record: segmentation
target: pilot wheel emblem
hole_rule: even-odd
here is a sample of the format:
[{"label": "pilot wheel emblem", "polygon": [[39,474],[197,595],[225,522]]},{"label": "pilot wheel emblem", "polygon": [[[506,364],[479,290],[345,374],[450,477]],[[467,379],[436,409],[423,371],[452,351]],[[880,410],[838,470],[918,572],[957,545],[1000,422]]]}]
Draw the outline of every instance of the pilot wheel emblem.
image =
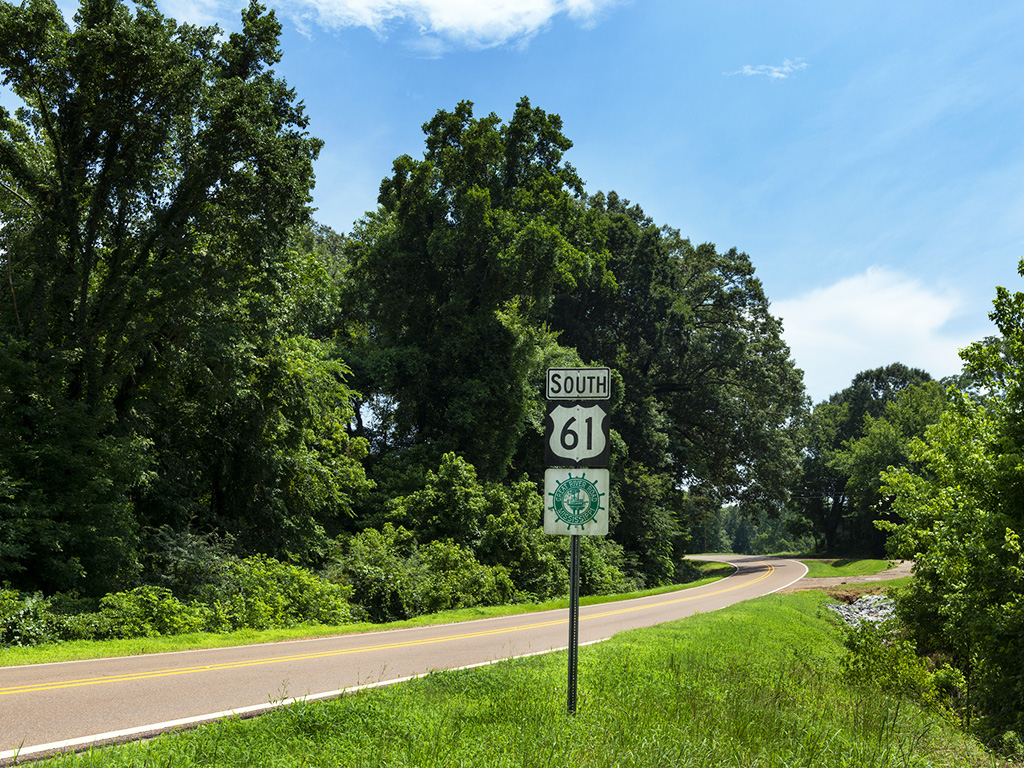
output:
[{"label": "pilot wheel emblem", "polygon": [[550,507],[559,521],[571,527],[576,526],[581,527],[596,520],[598,514],[603,508],[601,504],[601,495],[595,483],[587,480],[584,473],[581,477],[570,477],[559,483],[554,491],[549,494],[552,498]]}]

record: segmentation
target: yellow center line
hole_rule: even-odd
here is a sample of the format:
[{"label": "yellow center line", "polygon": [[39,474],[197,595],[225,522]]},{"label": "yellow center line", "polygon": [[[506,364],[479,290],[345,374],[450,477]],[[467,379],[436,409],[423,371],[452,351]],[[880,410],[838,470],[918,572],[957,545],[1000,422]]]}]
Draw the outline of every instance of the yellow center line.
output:
[{"label": "yellow center line", "polygon": [[642,610],[648,608],[659,607],[717,595],[755,584],[771,575],[777,569],[767,562],[767,570],[757,578],[739,584],[714,591],[688,595],[660,602],[629,607],[597,614],[590,614],[580,619],[582,620],[596,618]]},{"label": "yellow center line", "polygon": [[[152,671],[57,682],[28,684],[0,689],[0,696],[96,685],[110,683],[138,681],[178,675],[227,670],[290,662],[332,657],[376,651],[429,645],[554,626],[568,622],[566,617],[553,620],[424,639],[394,642],[310,653],[189,667],[178,669]],[[725,593],[755,584],[771,575],[776,568],[767,562],[767,570],[757,578],[714,591],[688,595],[678,598],[581,616],[581,620],[588,620],[664,606]]]}]

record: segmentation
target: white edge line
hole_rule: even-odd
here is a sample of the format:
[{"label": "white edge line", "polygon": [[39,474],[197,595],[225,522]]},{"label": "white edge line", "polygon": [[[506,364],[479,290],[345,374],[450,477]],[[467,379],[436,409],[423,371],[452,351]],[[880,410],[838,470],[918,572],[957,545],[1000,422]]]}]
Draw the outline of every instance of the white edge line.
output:
[{"label": "white edge line", "polygon": [[798,560],[786,559],[787,562],[793,562],[803,567],[804,571],[799,577],[790,582],[771,591],[765,594],[773,594],[784,589],[785,589],[799,581],[809,572],[808,566],[804,563]]},{"label": "white edge line", "polygon": [[[568,650],[568,646],[555,648],[476,663],[459,667],[434,670],[414,675],[297,697],[292,697],[276,701],[180,719],[76,738],[63,741],[27,746],[14,750],[0,752],[0,760],[8,760],[41,753],[67,751],[80,747],[102,743],[113,742],[144,734],[159,734],[179,727],[192,726],[230,717],[264,713],[300,702],[334,698],[365,690],[407,682],[438,672],[460,671],[483,667],[502,662],[559,652]],[[609,637],[583,643],[579,643],[579,648],[603,642]]]}]

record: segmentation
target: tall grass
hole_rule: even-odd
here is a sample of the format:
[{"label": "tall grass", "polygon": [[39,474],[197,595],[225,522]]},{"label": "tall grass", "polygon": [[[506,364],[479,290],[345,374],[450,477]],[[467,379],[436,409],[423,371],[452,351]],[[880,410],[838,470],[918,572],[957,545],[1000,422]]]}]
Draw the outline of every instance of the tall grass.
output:
[{"label": "tall grass", "polygon": [[974,742],[959,732],[948,716],[871,688],[851,687],[842,680],[839,663],[844,651],[840,629],[824,608],[820,592],[770,596],[667,625],[623,633],[608,641],[581,649],[578,714],[566,713],[566,656],[555,654],[510,661],[472,670],[437,673],[394,687],[361,692],[332,701],[295,704],[251,721],[232,720],[138,744],[96,750],[45,764],[77,767],[148,766],[487,766],[744,766],[801,766],[881,768],[900,766],[989,766],[998,764]]}]

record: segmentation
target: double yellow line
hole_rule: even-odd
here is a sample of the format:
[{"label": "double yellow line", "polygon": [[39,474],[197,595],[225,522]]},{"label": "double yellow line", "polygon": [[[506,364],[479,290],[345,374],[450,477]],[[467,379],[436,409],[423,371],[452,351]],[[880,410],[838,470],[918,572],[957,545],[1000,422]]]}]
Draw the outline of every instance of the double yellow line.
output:
[{"label": "double yellow line", "polygon": [[[236,669],[362,653],[366,652],[422,646],[548,627],[566,623],[567,618],[561,617],[554,620],[443,636],[439,637],[362,646],[352,648],[206,665],[71,680],[27,684],[0,689],[0,696],[38,692],[113,683],[139,681],[180,675]],[[757,578],[714,591],[686,595],[668,600],[618,608],[599,613],[581,616],[581,621],[594,619],[644,610],[722,594],[754,584],[768,577],[775,571],[775,566],[765,562],[766,570]]]}]

